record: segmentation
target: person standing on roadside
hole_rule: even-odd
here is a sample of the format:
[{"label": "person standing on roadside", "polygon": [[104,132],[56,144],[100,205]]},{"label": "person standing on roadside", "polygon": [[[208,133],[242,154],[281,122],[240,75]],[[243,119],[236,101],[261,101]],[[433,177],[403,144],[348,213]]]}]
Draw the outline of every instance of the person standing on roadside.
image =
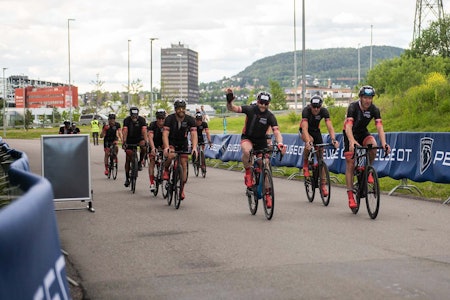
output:
[{"label": "person standing on roadside", "polygon": [[91,131],[94,145],[98,145],[99,131],[100,131],[99,122],[97,119],[97,117],[93,117],[95,118],[91,121]]}]

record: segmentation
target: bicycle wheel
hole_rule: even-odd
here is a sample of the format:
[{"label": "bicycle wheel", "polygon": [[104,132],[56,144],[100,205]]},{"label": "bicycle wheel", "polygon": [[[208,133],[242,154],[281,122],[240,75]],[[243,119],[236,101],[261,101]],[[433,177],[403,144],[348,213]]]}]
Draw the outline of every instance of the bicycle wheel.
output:
[{"label": "bicycle wheel", "polygon": [[268,220],[271,220],[273,216],[275,203],[274,189],[273,184],[272,176],[269,168],[264,168],[263,173],[263,195],[262,199],[265,215]]},{"label": "bicycle wheel", "polygon": [[118,169],[118,163],[115,161],[113,161],[112,176],[115,181],[117,179]]},{"label": "bicycle wheel", "polygon": [[363,174],[361,173],[356,176],[356,181],[355,179],[353,187],[353,192],[357,206],[358,207],[354,208],[351,209],[354,214],[357,214],[359,210],[361,201],[361,199],[364,194],[364,187],[365,185],[363,183]]},{"label": "bicycle wheel", "polygon": [[196,158],[193,154],[192,156],[192,164],[194,169],[194,173],[197,178],[199,174],[199,158]]},{"label": "bicycle wheel", "polygon": [[309,169],[310,176],[305,176],[304,179],[304,183],[307,197],[309,202],[313,202],[315,194],[315,183],[317,180],[314,175],[315,173],[311,165],[310,164]]},{"label": "bicycle wheel", "polygon": [[169,180],[162,180],[162,192],[163,198],[167,199],[168,205],[171,205],[171,199],[170,195],[171,185],[171,168],[169,168]]},{"label": "bicycle wheel", "polygon": [[322,199],[324,206],[328,206],[330,200],[331,188],[330,177],[328,168],[325,162],[322,162],[319,166],[319,173],[318,171],[319,177],[319,187],[320,195]]},{"label": "bicycle wheel", "polygon": [[135,193],[137,177],[138,175],[138,160],[136,152],[133,156],[133,159],[131,165],[131,169],[130,180],[131,190],[133,194]]},{"label": "bicycle wheel", "polygon": [[183,185],[182,174],[183,170],[181,164],[177,164],[176,172],[175,170],[174,173],[174,185],[173,192],[174,202],[174,206],[177,210],[180,206],[181,202],[181,196],[183,189]]},{"label": "bicycle wheel", "polygon": [[108,173],[107,178],[110,179],[113,172],[114,165],[112,164],[114,163],[111,156],[109,156],[108,171]]},{"label": "bicycle wheel", "polygon": [[[257,211],[258,207],[257,184],[256,186],[256,184],[251,188],[246,188],[246,193],[248,200],[249,208],[252,215],[255,215]],[[252,174],[255,179],[254,181],[256,182],[255,174],[253,172]]]},{"label": "bicycle wheel", "polygon": [[377,216],[379,211],[380,199],[380,195],[378,177],[375,169],[371,166],[369,166],[366,173],[367,177],[365,178],[368,178],[369,174],[371,175],[373,179],[373,183],[368,181],[367,185],[366,204],[368,213],[371,218],[371,219],[375,219]]},{"label": "bicycle wheel", "polygon": [[[156,169],[156,174],[157,174],[154,180],[155,184],[155,186],[153,191],[153,195],[156,197],[158,193],[159,187],[159,186],[161,183],[161,176],[162,172],[160,163],[158,164],[155,163]],[[150,167],[150,164],[149,165]]]},{"label": "bicycle wheel", "polygon": [[200,159],[201,157],[200,164],[200,165],[202,176],[204,179],[206,176],[206,169],[205,156],[203,151],[201,151],[200,154]]}]

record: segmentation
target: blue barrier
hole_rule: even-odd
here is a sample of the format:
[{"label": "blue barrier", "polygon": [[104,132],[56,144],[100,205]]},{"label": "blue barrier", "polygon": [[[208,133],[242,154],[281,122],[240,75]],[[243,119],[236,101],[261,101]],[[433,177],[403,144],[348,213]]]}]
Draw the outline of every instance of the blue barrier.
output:
[{"label": "blue barrier", "polygon": [[[450,133],[425,133],[395,132],[386,134],[387,143],[391,146],[392,152],[387,157],[383,157],[383,150],[378,150],[374,165],[377,170],[380,177],[388,176],[394,179],[408,179],[418,182],[430,181],[437,183],[450,183],[450,151],[448,145],[450,145]],[[212,135],[214,146],[205,152],[207,158],[212,158],[219,159],[223,161],[241,161],[240,135]],[[287,147],[286,154],[281,161],[274,159],[272,162],[274,166],[281,166],[301,168],[304,146],[303,141],[295,134],[283,134],[283,140]],[[345,174],[345,160],[343,152],[343,134],[336,134],[336,138],[340,144],[340,148],[335,152],[331,149],[326,149],[324,157],[325,161],[329,167],[330,171],[337,174]],[[332,142],[328,134],[322,134],[324,142]],[[379,144],[378,135],[374,134],[377,141]]]},{"label": "blue barrier", "polygon": [[25,154],[12,149],[10,155],[16,156],[17,160],[12,163],[8,172],[10,183],[15,186],[19,186],[25,193],[19,198],[0,210],[0,299],[69,299],[70,295],[66,277],[65,261],[61,251],[58,232],[54,210],[52,188],[47,179],[40,177],[29,172],[28,160]]}]

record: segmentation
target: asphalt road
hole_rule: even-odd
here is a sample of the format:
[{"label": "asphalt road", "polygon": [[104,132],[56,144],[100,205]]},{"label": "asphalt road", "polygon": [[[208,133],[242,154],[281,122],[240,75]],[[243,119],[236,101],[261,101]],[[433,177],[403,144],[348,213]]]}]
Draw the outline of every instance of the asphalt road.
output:
[{"label": "asphalt road", "polygon": [[[312,204],[307,201],[302,181],[274,180],[276,196],[275,214],[271,222],[265,219],[261,205],[255,217],[250,214],[244,192],[243,173],[209,168],[206,178],[195,178],[191,169],[186,191],[186,197],[179,210],[167,206],[161,195],[155,197],[149,193],[147,167],[140,174],[135,195],[123,186],[124,174],[122,169],[116,182],[103,176],[102,146],[91,145],[91,173],[95,214],[85,210],[70,210],[56,211],[62,245],[77,269],[88,298],[93,299],[448,299],[450,294],[450,207],[438,203],[383,194],[380,212],[376,220],[370,220],[364,206],[356,216],[348,209],[345,189],[333,186],[330,205],[325,208],[317,198]],[[40,174],[41,166],[40,140],[7,140],[11,147],[27,153],[33,172]],[[56,208],[69,207],[83,207],[84,203],[71,201],[55,204]],[[124,154],[122,150],[119,159],[123,169]],[[77,182],[77,174],[73,174],[73,184]]]}]

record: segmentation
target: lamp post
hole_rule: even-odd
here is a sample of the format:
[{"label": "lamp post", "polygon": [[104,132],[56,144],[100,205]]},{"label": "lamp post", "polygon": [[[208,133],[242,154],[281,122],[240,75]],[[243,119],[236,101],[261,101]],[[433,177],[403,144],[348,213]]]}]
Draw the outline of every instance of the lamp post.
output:
[{"label": "lamp post", "polygon": [[177,55],[179,58],[179,80],[180,78],[179,87],[180,99],[182,99],[182,62],[181,60],[182,56],[181,54],[177,54]]},{"label": "lamp post", "polygon": [[3,136],[5,139],[6,135],[6,83],[5,70],[8,68],[3,67],[3,104]]},{"label": "lamp post", "polygon": [[373,46],[372,41],[372,37],[373,37],[372,33],[373,29],[373,25],[371,25],[371,35],[370,50],[370,66],[369,70],[372,70],[372,44]]},{"label": "lamp post", "polygon": [[294,85],[294,91],[295,109],[295,113],[297,113],[297,66],[296,39],[296,0],[294,0]]},{"label": "lamp post", "polygon": [[306,105],[305,93],[306,88],[305,77],[305,0],[302,0],[302,110]]},{"label": "lamp post", "polygon": [[69,110],[69,117],[71,124],[72,122],[72,101],[71,82],[71,66],[70,47],[70,21],[75,21],[75,19],[70,19],[70,17],[67,21],[68,33],[68,70],[69,80],[68,85],[69,83],[68,90],[68,95],[70,103]]},{"label": "lamp post", "polygon": [[360,82],[360,43],[358,43],[358,86]]},{"label": "lamp post", "polygon": [[128,78],[127,93],[128,91],[127,98],[127,103],[129,106],[130,102],[130,44],[131,40],[128,40]]},{"label": "lamp post", "polygon": [[159,39],[157,38],[150,38],[150,120],[152,120],[153,116],[152,110],[153,108],[153,93],[152,76],[152,47],[153,41]]}]

